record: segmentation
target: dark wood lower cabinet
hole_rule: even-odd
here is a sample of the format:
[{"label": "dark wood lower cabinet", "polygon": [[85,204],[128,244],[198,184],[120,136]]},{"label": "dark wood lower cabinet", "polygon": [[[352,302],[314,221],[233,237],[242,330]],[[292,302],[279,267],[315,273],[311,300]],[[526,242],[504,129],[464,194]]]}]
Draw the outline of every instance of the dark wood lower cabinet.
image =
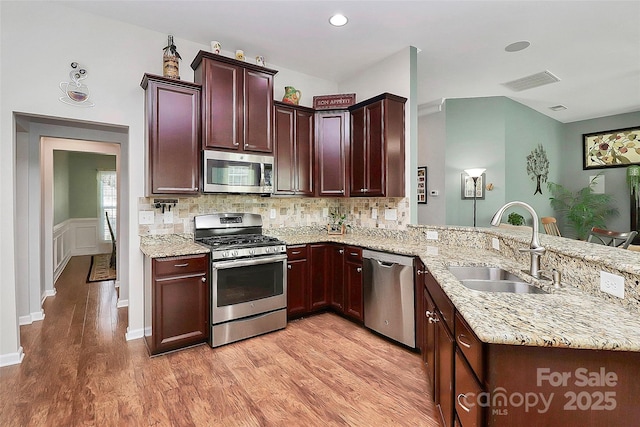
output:
[{"label": "dark wood lower cabinet", "polygon": [[210,332],[209,281],[209,254],[162,258],[145,258],[145,340],[149,350],[152,355],[189,346],[207,341]]},{"label": "dark wood lower cabinet", "polygon": [[350,318],[359,322],[363,322],[362,255],[362,249],[358,247],[329,243],[298,245],[288,247],[288,317],[292,318],[301,316],[325,309],[331,309]]},{"label": "dark wood lower cabinet", "polygon": [[444,427],[448,427],[453,426],[454,412],[454,406],[453,402],[454,394],[454,362],[455,342],[448,328],[438,314],[436,324],[437,353],[436,358],[436,374],[437,378],[436,385],[435,401],[440,413],[442,422]]},{"label": "dark wood lower cabinet", "polygon": [[287,248],[287,254],[288,258],[287,267],[287,314],[288,318],[293,318],[301,316],[305,314],[309,311],[309,268],[307,256],[307,245],[296,245]]}]

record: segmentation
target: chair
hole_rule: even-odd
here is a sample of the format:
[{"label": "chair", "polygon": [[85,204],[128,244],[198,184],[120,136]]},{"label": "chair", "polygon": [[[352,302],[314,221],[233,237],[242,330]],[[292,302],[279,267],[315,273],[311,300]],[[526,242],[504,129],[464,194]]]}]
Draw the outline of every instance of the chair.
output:
[{"label": "chair", "polygon": [[110,268],[116,269],[116,239],[110,222],[108,212],[105,212],[108,228],[111,236],[112,244],[112,251],[110,261]]},{"label": "chair", "polygon": [[552,217],[549,216],[545,217],[541,217],[541,222],[546,233],[546,234],[556,236],[561,236],[560,232],[557,226],[557,222],[555,217]]},{"label": "chair", "polygon": [[593,227],[589,233],[587,240],[588,242],[599,243],[609,246],[627,249],[631,242],[638,233],[637,231],[623,232],[619,232]]}]

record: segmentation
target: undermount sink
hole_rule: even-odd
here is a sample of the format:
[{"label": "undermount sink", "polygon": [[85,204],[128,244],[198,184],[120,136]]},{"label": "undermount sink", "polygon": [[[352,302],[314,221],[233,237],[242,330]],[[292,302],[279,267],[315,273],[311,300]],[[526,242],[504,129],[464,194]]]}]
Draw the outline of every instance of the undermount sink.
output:
[{"label": "undermount sink", "polygon": [[524,282],[508,280],[476,280],[471,279],[467,280],[461,280],[462,284],[469,289],[478,291],[489,292],[499,292],[523,294],[547,294],[547,292],[537,287]]},{"label": "undermount sink", "polygon": [[517,276],[509,272],[498,267],[482,266],[451,266],[447,268],[457,279],[462,280],[472,279],[477,280],[508,280],[521,282],[522,280]]},{"label": "undermount sink", "polygon": [[524,282],[518,276],[511,273],[498,267],[476,266],[451,266],[447,269],[466,287],[472,290],[488,292],[498,292],[528,294],[546,294],[547,292],[537,287]]}]

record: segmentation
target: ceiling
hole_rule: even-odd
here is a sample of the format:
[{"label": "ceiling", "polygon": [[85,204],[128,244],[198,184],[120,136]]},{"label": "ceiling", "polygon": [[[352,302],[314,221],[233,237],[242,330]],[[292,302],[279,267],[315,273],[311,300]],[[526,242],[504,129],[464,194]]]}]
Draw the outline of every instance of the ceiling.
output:
[{"label": "ceiling", "polygon": [[[264,55],[267,63],[337,82],[353,77],[372,64],[409,46],[418,47],[418,104],[424,107],[438,103],[443,98],[506,96],[564,123],[640,110],[640,1],[311,1],[201,1],[173,0],[169,1],[61,1],[64,5],[207,45],[212,40],[220,40],[224,50],[242,49]],[[518,92],[505,88],[502,83],[545,71],[549,71],[559,78],[559,82]],[[328,25],[328,17],[339,11],[349,18],[347,26],[336,28]],[[509,43],[528,40],[531,46],[523,51],[509,53],[504,49]],[[560,104],[566,106],[567,110],[555,112],[548,108]]]}]

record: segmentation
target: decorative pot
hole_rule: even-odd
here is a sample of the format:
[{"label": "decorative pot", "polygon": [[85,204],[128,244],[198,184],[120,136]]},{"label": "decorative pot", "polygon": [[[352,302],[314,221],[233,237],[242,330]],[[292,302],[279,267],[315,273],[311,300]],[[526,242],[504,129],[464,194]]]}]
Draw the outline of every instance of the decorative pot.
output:
[{"label": "decorative pot", "polygon": [[282,100],[282,102],[289,103],[289,104],[298,105],[300,99],[302,95],[301,91],[295,89],[295,87],[291,86],[286,86],[285,89],[285,94]]},{"label": "decorative pot", "polygon": [[328,234],[331,235],[344,235],[346,232],[346,227],[343,223],[343,225],[332,224],[328,224]]}]

